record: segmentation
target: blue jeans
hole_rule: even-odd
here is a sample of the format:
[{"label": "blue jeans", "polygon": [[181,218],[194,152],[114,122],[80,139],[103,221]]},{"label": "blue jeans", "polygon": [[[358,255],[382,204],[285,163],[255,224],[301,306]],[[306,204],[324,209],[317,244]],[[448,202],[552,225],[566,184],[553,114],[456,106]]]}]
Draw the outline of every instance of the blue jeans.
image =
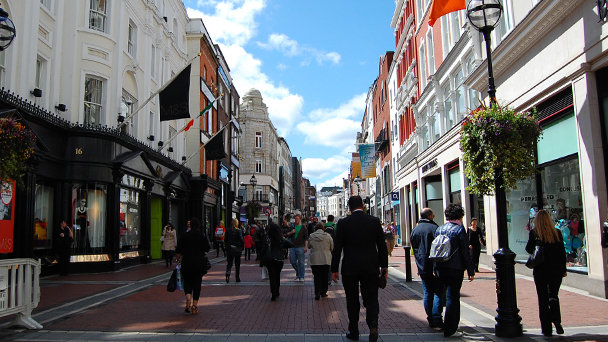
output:
[{"label": "blue jeans", "polygon": [[305,258],[304,247],[300,247],[298,248],[291,248],[290,257],[290,261],[292,265],[292,266],[296,272],[297,277],[300,278],[304,279],[305,271]]},{"label": "blue jeans", "polygon": [[444,336],[451,336],[456,332],[459,326],[460,314],[460,291],[462,286],[464,274],[464,270],[457,270],[449,268],[437,268],[437,275],[446,289],[446,307],[444,321]]},{"label": "blue jeans", "polygon": [[421,275],[422,284],[424,295],[423,302],[429,325],[439,326],[443,326],[443,319],[442,315],[445,301],[445,290],[442,282],[438,278],[431,274],[432,275]]}]

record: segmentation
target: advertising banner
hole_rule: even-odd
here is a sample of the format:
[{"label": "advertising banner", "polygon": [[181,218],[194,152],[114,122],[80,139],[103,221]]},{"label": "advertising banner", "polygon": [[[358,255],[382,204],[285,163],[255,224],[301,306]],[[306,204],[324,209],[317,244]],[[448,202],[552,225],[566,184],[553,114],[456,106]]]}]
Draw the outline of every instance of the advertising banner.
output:
[{"label": "advertising banner", "polygon": [[362,144],[358,146],[359,152],[361,169],[362,173],[361,178],[376,178],[375,151],[375,144]]},{"label": "advertising banner", "polygon": [[358,175],[360,178],[364,178],[362,177],[361,176],[361,163],[357,161],[353,161],[352,164],[352,178],[355,179]]},{"label": "advertising banner", "polygon": [[15,206],[16,183],[13,181],[0,181],[1,185],[0,192],[0,253],[13,253],[13,245]]}]

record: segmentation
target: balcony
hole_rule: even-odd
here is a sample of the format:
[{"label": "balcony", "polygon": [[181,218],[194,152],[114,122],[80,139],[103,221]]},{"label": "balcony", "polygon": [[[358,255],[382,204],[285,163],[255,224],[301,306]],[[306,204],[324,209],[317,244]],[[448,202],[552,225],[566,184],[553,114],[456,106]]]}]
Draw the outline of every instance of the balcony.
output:
[{"label": "balcony", "polygon": [[384,150],[384,148],[388,147],[389,143],[389,141],[385,129],[382,129],[378,135],[375,140],[376,150],[378,152],[380,152]]},{"label": "balcony", "polygon": [[264,203],[268,203],[269,201],[269,196],[268,194],[256,193],[255,193],[252,199],[255,201]]}]

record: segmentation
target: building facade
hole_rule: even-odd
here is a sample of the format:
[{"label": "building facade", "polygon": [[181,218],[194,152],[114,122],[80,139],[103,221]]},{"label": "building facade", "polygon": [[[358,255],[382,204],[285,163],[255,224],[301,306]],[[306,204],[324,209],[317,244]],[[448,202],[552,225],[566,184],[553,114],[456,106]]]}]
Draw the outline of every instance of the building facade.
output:
[{"label": "building facade", "polygon": [[278,158],[279,162],[278,166],[279,178],[279,201],[278,203],[279,217],[288,213],[293,213],[293,199],[294,195],[293,186],[292,157],[288,143],[284,138],[280,137],[277,145],[278,149]]}]

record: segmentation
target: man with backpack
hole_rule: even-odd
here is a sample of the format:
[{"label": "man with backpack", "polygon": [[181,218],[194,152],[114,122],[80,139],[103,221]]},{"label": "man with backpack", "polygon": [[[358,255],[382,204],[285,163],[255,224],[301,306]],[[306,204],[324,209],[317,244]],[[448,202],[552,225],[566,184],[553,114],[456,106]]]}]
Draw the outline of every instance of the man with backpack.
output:
[{"label": "man with backpack", "polygon": [[474,266],[469,251],[469,244],[465,228],[462,223],[462,219],[464,216],[464,210],[461,205],[450,203],[444,211],[445,217],[447,222],[436,229],[435,238],[432,243],[429,257],[435,261],[434,271],[446,289],[446,307],[444,321],[444,337],[448,337],[453,335],[462,336],[463,332],[457,332],[459,326],[460,314],[460,292],[463,280],[465,270],[467,270],[469,281],[473,281],[475,273]]},{"label": "man with backpack", "polygon": [[430,208],[422,208],[420,215],[420,219],[417,225],[412,231],[410,238],[418,270],[418,274],[421,279],[423,291],[423,302],[429,325],[430,328],[443,328],[443,307],[445,298],[443,284],[433,273],[433,262],[429,257],[431,246],[438,226],[433,220],[435,216],[433,212]]},{"label": "man with backpack", "polygon": [[[332,242],[335,238],[335,232],[336,224],[334,223],[334,219],[335,219],[333,215],[328,215],[327,220],[328,222],[324,224],[324,231],[329,234],[332,238]],[[328,285],[331,285],[331,268],[330,268],[328,277],[329,281],[328,280]]]}]

